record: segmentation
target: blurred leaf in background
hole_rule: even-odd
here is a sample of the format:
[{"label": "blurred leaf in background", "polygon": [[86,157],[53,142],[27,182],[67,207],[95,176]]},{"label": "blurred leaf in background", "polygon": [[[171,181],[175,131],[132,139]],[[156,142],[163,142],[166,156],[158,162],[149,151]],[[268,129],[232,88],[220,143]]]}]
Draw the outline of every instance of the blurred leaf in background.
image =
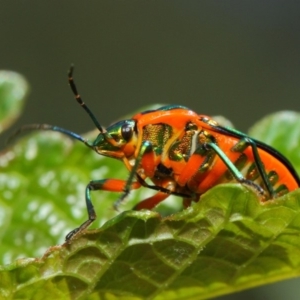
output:
[{"label": "blurred leaf in background", "polygon": [[19,116],[22,110],[24,103],[24,101],[28,93],[28,84],[23,76],[13,71],[9,71],[1,70],[0,73],[0,122],[1,126],[0,129],[0,133],[10,126]]}]

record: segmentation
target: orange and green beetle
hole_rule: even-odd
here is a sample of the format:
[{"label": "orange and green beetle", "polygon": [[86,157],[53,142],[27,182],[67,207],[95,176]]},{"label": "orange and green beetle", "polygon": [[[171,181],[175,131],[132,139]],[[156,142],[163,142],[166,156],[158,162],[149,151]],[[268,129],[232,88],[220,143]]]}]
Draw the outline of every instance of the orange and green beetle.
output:
[{"label": "orange and green beetle", "polygon": [[[67,241],[86,228],[97,218],[91,199],[90,192],[96,190],[123,192],[122,196],[115,203],[116,208],[132,189],[137,189],[142,186],[156,190],[156,194],[142,201],[136,205],[135,210],[152,209],[170,195],[176,195],[183,198],[186,207],[193,201],[198,201],[201,195],[217,184],[235,181],[251,187],[261,196],[262,201],[275,198],[300,187],[300,180],[295,170],[289,161],[277,151],[269,146],[233,129],[223,127],[207,116],[198,114],[182,105],[171,105],[162,107],[158,109],[145,111],[135,115],[130,119],[120,121],[104,129],[83,101],[78,93],[72,77],[74,67],[70,67],[69,75],[69,83],[78,103],[85,109],[100,132],[94,141],[90,142],[77,134],[59,127],[45,124],[35,124],[23,126],[18,132],[35,129],[57,131],[82,142],[87,146],[99,154],[123,161],[129,172],[128,180],[114,179],[107,179],[93,180],[87,185],[85,197],[88,214],[88,220],[79,227],[70,232],[66,237]],[[153,181],[153,186],[146,182],[147,178]]]}]

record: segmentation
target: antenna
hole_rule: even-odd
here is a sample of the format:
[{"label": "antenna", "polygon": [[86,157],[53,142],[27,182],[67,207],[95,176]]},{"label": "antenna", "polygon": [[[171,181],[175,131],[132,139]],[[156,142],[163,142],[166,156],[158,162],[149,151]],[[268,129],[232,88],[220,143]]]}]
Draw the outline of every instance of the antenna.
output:
[{"label": "antenna", "polygon": [[78,134],[60,127],[47,124],[28,124],[30,125],[25,125],[20,128],[17,130],[8,138],[6,143],[8,144],[18,135],[22,132],[27,131],[35,130],[54,131],[59,132],[79,141],[83,143],[89,147],[90,148],[94,149],[93,145],[88,142],[88,141]]},{"label": "antenna", "polygon": [[74,65],[72,64],[69,70],[68,74],[68,78],[69,84],[71,88],[76,100],[84,110],[88,113],[94,124],[102,134],[104,131],[102,127],[92,112],[85,103],[82,99],[80,95],[77,90],[73,77]]},{"label": "antenna", "polygon": [[[94,146],[78,134],[63,128],[57,126],[46,124],[28,124],[30,125],[25,125],[20,128],[11,135],[7,140],[7,144],[11,142],[15,137],[24,131],[36,130],[55,131],[62,133],[66,135],[83,143],[94,150]],[[105,135],[108,139],[112,139],[110,135],[107,135],[107,133],[102,127],[92,112],[84,102],[78,92],[73,77],[74,65],[72,64],[68,72],[68,78],[69,84],[74,95],[76,100],[80,105],[88,114],[99,131]]]}]

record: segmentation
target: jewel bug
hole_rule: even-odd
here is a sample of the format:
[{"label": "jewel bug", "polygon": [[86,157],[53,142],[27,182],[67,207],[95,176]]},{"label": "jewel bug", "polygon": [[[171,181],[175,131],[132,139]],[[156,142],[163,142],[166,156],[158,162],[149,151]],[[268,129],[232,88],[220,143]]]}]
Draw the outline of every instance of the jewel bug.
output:
[{"label": "jewel bug", "polygon": [[[178,105],[168,105],[155,110],[150,110],[139,113],[128,119],[117,122],[105,129],[98,121],[93,113],[83,101],[77,90],[73,77],[73,65],[68,74],[69,84],[76,100],[91,118],[99,133],[93,142],[88,141],[78,134],[60,127],[46,124],[38,124],[24,125],[14,135],[26,130],[44,130],[57,131],[83,143],[98,154],[123,161],[129,172],[128,180],[118,179],[102,179],[90,181],[86,188],[85,198],[88,215],[88,220],[67,235],[65,240],[70,241],[74,236],[85,229],[97,218],[91,199],[91,191],[98,190],[103,190],[123,193],[114,205],[116,209],[131,190],[144,187],[156,190],[156,194],[138,203],[133,209],[137,210],[153,208],[170,195],[174,195],[182,197],[185,206],[189,206],[192,201],[198,202],[201,195],[217,184],[229,182],[238,182],[250,187],[258,193],[263,201],[276,198],[290,191],[297,189],[300,185],[300,180],[295,170],[289,161],[277,151],[269,146],[236,130],[221,126],[208,116],[198,114],[184,106]],[[145,181],[151,179],[152,185]]]}]

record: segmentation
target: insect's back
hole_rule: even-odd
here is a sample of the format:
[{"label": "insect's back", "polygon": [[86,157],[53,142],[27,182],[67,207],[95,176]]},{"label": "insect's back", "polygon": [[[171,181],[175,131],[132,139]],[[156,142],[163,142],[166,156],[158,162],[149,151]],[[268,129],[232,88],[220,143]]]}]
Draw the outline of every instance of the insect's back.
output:
[{"label": "insect's back", "polygon": [[[141,167],[145,169],[146,177],[150,177],[154,183],[164,177],[169,179],[176,187],[176,192],[191,195],[203,193],[217,184],[236,181],[231,171],[221,157],[228,158],[246,179],[255,183],[265,189],[267,189],[258,171],[256,159],[253,155],[253,148],[243,141],[245,137],[250,138],[241,133],[221,127],[208,117],[200,115],[182,106],[167,106],[157,110],[144,112],[133,117],[137,123],[137,130],[140,136],[137,146],[137,150],[142,142],[146,140],[151,142],[155,154],[154,163],[147,167],[145,162]],[[276,197],[298,188],[299,184],[299,179],[289,163],[275,150],[255,140],[255,145],[270,182],[273,187]],[[219,155],[215,150],[208,146],[212,144],[216,145],[223,154]]]}]

